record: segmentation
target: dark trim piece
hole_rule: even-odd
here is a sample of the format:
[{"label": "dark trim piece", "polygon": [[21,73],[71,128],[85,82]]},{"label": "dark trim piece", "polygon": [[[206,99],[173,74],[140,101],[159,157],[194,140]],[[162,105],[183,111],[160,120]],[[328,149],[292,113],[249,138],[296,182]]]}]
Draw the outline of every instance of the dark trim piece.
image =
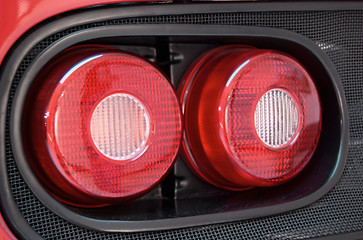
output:
[{"label": "dark trim piece", "polygon": [[57,54],[63,50],[77,43],[93,39],[109,37],[130,36],[217,36],[231,37],[233,36],[244,37],[271,37],[298,43],[315,53],[317,58],[330,70],[330,78],[334,80],[335,87],[340,100],[343,129],[342,134],[343,136],[340,148],[342,153],[346,153],[347,145],[347,123],[346,119],[347,113],[344,113],[344,98],[337,73],[334,72],[334,67],[330,61],[313,42],[299,35],[284,30],[280,30],[265,28],[226,26],[218,29],[218,34],[216,34],[216,26],[207,26],[179,25],[126,25],[124,26],[109,26],[80,31],[69,35],[60,40],[47,49],[47,54],[43,54],[38,57],[35,62],[40,64],[33,64],[30,70],[23,77],[28,81],[22,81],[14,99],[14,106],[11,118],[11,138],[15,156],[18,162],[18,166],[25,179],[34,192],[42,202],[56,213],[69,221],[87,228],[94,228],[105,231],[121,231],[125,232],[158,230],[179,228],[233,221],[269,215],[284,212],[304,206],[317,200],[330,190],[335,184],[339,178],[345,162],[344,154],[336,167],[337,171],[332,174],[331,179],[322,187],[312,194],[298,200],[272,206],[241,210],[241,211],[196,216],[144,221],[99,221],[91,218],[87,218],[74,213],[51,197],[42,187],[30,170],[23,152],[22,146],[20,121],[22,113],[22,107],[27,92],[34,78],[41,68]]},{"label": "dark trim piece", "polygon": [[15,236],[26,239],[42,240],[42,239],[29,225],[24,218],[24,217],[17,206],[10,190],[10,185],[9,185],[6,161],[5,138],[6,117],[9,95],[10,93],[11,83],[19,65],[21,64],[23,58],[31,49],[35,45],[43,39],[42,35],[33,34],[33,39],[32,39],[23,45],[18,42],[8,54],[9,58],[1,64],[0,93],[0,136],[0,166],[1,170],[0,179],[0,195],[1,203],[7,202],[6,209],[2,203],[1,206],[1,211],[6,221],[12,223],[7,225],[11,229]]},{"label": "dark trim piece", "polygon": [[[215,13],[225,13],[248,12],[262,12],[285,11],[328,11],[363,10],[363,2],[357,1],[297,1],[289,0],[291,1],[279,2],[280,1],[272,2],[231,2],[227,3],[219,2],[203,2],[181,3],[174,3],[170,4],[166,3],[161,3],[147,6],[147,10],[144,11],[134,6],[130,5],[128,11],[122,14],[121,16],[119,11],[117,16],[123,18],[127,17],[140,16],[172,15],[185,14],[183,13],[192,14]],[[163,14],[160,12],[161,6],[164,10]],[[112,4],[108,6],[119,6],[116,4]],[[112,12],[109,19],[113,17]]]},{"label": "dark trim piece", "polygon": [[315,240],[357,240],[362,239],[363,233],[363,231],[359,231],[359,232],[348,233],[340,235],[331,236],[321,237],[323,238],[318,238]]}]

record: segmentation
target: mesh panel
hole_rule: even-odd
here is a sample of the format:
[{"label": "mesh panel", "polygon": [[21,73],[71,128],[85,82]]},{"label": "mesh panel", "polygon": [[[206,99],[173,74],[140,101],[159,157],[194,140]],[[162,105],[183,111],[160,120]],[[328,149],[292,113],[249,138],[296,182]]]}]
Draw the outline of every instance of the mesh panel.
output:
[{"label": "mesh panel", "polygon": [[318,201],[304,208],[283,214],[251,220],[193,228],[145,233],[102,233],[81,228],[62,219],[48,209],[33,195],[16,167],[9,140],[9,132],[6,133],[7,164],[9,175],[9,179],[15,200],[25,218],[33,229],[46,239],[193,239],[245,239],[285,239],[296,238],[300,239],[334,235],[363,230],[363,186],[362,182],[363,170],[363,77],[363,49],[362,45],[363,25],[363,11],[325,11],[321,12],[260,12],[221,14],[203,14],[148,17],[115,20],[72,28],[45,39],[34,48],[23,61],[16,74],[11,90],[7,120],[9,126],[9,114],[12,100],[16,88],[23,73],[37,54],[53,42],[65,35],[82,29],[105,25],[127,24],[164,23],[203,24],[216,24],[273,27],[285,29],[302,34],[316,42],[330,57],[334,63],[342,80],[345,91],[349,109],[350,125],[350,132],[349,153],[345,170],[340,181],[328,194]]}]

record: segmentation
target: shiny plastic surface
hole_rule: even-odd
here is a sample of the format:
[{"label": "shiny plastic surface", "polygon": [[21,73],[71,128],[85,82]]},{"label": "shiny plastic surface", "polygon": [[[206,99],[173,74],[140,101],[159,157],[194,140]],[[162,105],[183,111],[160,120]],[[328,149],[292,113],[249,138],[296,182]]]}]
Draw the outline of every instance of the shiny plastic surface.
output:
[{"label": "shiny plastic surface", "polygon": [[92,114],[90,124],[90,131],[93,143],[95,144],[95,149],[100,151],[100,153],[111,159],[121,161],[126,161],[136,157],[146,150],[148,141],[150,138],[152,128],[152,124],[150,117],[150,113],[140,98],[129,93],[116,93],[107,96],[98,103]]},{"label": "shiny plastic surface", "polygon": [[[170,169],[178,150],[181,137],[181,122],[180,111],[177,99],[173,90],[166,78],[152,65],[139,57],[123,52],[112,49],[100,49],[94,46],[87,46],[69,49],[41,73],[29,97],[33,97],[37,100],[29,106],[32,128],[25,130],[25,142],[31,143],[28,149],[29,158],[32,162],[33,168],[55,196],[68,203],[76,205],[113,202],[135,197],[154,187]],[[120,93],[124,93],[137,97],[145,105],[150,115],[150,131],[147,142],[142,152],[122,161],[111,158],[99,151],[92,138],[91,129],[91,119],[95,109],[104,98]],[[114,132],[122,132],[122,126],[131,128],[132,116],[126,112],[126,124],[114,124],[106,117],[101,127],[108,128],[115,127]],[[107,141],[116,148],[122,150],[122,143],[116,145],[110,135]],[[24,120],[24,130],[28,124],[28,120]],[[116,104],[112,107],[123,107]],[[47,177],[42,176],[43,171]]]},{"label": "shiny plastic surface", "polygon": [[301,128],[301,112],[295,97],[289,91],[279,88],[273,88],[266,92],[259,100],[255,109],[254,120],[256,132],[261,141],[268,147],[274,150],[282,149],[290,146],[296,138]]},{"label": "shiny plastic surface", "polygon": [[[276,51],[254,49],[243,46],[233,45],[216,49],[201,58],[186,75],[179,92],[185,124],[183,147],[186,160],[195,172],[205,180],[219,187],[235,190],[240,190],[253,186],[268,186],[277,185],[287,181],[295,176],[303,169],[310,159],[316,147],[319,138],[321,122],[321,113],[318,95],[312,80],[303,67],[292,58]],[[300,125],[294,138],[289,145],[281,149],[272,149],[263,144],[256,131],[254,114],[258,103],[262,96],[270,90],[275,88],[282,89],[292,93],[296,98],[300,112]]]}]

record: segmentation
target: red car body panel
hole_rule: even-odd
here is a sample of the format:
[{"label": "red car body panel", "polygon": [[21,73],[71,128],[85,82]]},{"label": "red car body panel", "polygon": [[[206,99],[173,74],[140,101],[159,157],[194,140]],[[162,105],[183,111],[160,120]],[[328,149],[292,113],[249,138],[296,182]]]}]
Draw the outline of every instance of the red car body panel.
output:
[{"label": "red car body panel", "polygon": [[0,213],[0,239],[5,240],[15,240],[17,239],[11,232],[7,226],[3,218]]},{"label": "red car body panel", "polygon": [[70,0],[0,0],[0,24],[1,28],[0,35],[0,64],[11,47],[24,33],[37,24],[46,19],[55,15],[72,10],[91,6],[116,3],[139,2],[147,2],[153,0],[76,0],[78,1]]}]

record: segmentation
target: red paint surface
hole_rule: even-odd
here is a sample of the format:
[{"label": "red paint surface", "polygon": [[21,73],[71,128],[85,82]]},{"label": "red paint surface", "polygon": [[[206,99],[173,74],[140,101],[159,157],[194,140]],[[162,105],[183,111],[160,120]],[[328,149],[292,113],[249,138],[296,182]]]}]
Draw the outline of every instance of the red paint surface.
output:
[{"label": "red paint surface", "polygon": [[15,240],[17,239],[11,232],[7,226],[3,218],[0,213],[0,239],[5,240]]},{"label": "red paint surface", "polygon": [[0,33],[0,65],[3,60],[10,47],[14,44],[19,37],[32,27],[44,20],[55,15],[68,11],[89,6],[95,5],[125,2],[146,2],[152,0],[76,0],[78,1],[70,0],[0,0],[0,24],[1,28]]}]

